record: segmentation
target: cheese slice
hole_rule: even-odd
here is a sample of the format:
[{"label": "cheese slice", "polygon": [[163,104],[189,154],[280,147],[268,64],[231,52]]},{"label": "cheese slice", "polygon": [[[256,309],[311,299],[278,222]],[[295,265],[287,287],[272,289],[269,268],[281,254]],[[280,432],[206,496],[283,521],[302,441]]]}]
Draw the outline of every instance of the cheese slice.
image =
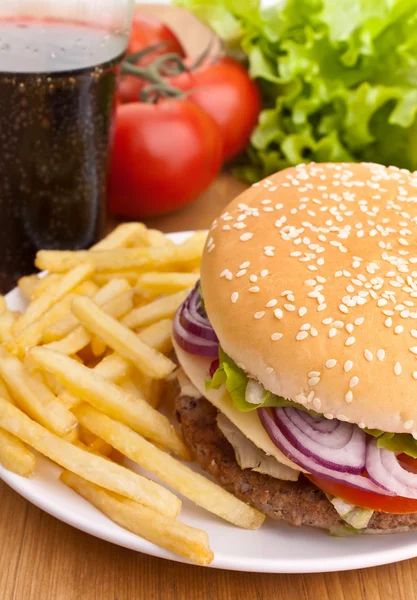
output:
[{"label": "cheese slice", "polygon": [[306,472],[286,457],[272,442],[260,421],[256,410],[248,412],[239,411],[234,405],[230,395],[223,385],[219,390],[206,390],[205,386],[205,382],[209,377],[209,370],[212,359],[189,354],[180,348],[174,341],[174,348],[179,361],[184,371],[195,388],[220,411],[251,441],[268,455],[273,456],[281,463],[299,471]]}]

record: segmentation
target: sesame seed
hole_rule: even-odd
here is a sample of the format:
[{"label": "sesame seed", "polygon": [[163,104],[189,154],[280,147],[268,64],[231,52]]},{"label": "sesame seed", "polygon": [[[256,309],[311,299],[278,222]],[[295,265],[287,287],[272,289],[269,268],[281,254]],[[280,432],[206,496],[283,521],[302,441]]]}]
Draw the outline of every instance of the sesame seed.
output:
[{"label": "sesame seed", "polygon": [[243,241],[248,241],[253,237],[253,233],[247,232],[244,233],[240,235],[240,240]]},{"label": "sesame seed", "polygon": [[254,286],[250,288],[249,287],[249,291],[253,293],[256,293],[260,291],[260,290],[259,286]]},{"label": "sesame seed", "polygon": [[412,420],[408,420],[403,424],[404,429],[408,430],[412,428],[414,424],[414,420],[410,419]]},{"label": "sesame seed", "polygon": [[320,304],[317,308],[317,311],[320,312],[326,309],[327,305],[324,303]]},{"label": "sesame seed", "polygon": [[373,354],[369,349],[365,349],[364,354],[365,359],[369,361],[372,361],[373,359]]},{"label": "sesame seed", "polygon": [[307,338],[308,336],[308,332],[306,331],[300,331],[296,336],[296,340],[299,341],[301,341]]},{"label": "sesame seed", "polygon": [[388,328],[391,327],[393,322],[391,317],[387,317],[388,318],[384,321],[384,325]]},{"label": "sesame seed", "polygon": [[349,336],[345,342],[345,346],[349,346],[354,344],[355,342],[355,338],[354,336],[350,336],[350,338]]},{"label": "sesame seed", "polygon": [[322,322],[323,324],[328,325],[326,324],[331,324],[333,319],[331,318],[333,317],[328,317],[322,320]]},{"label": "sesame seed", "polygon": [[282,309],[278,308],[274,310],[274,314],[276,318],[281,319],[282,319],[283,315],[283,313]]},{"label": "sesame seed", "polygon": [[342,313],[346,314],[348,313],[348,309],[346,305],[345,304],[341,304],[339,305],[339,309]]},{"label": "sesame seed", "polygon": [[273,373],[274,371],[275,370],[271,367],[267,367],[266,369],[266,373],[269,375]]},{"label": "sesame seed", "polygon": [[302,331],[308,331],[311,327],[312,326],[308,323],[306,323],[304,324],[300,327],[301,332]]},{"label": "sesame seed", "polygon": [[237,278],[239,278],[245,275],[247,271],[246,269],[241,269],[236,275]]},{"label": "sesame seed", "polygon": [[271,300],[267,302],[266,307],[269,308],[276,306],[277,302],[278,303],[277,299],[271,299]]},{"label": "sesame seed", "polygon": [[312,327],[311,328],[310,332],[311,336],[316,337],[318,334],[318,332],[316,328]]},{"label": "sesame seed", "polygon": [[258,278],[255,274],[251,274],[249,278],[251,282],[257,282]]},{"label": "sesame seed", "polygon": [[358,326],[363,324],[364,320],[364,318],[362,317],[355,319],[354,323]]},{"label": "sesame seed", "polygon": [[307,313],[307,308],[303,306],[298,310],[298,314],[301,318],[302,317]]},{"label": "sesame seed", "polygon": [[412,329],[411,328],[410,333],[413,336],[411,337],[417,338],[417,331],[416,329]]},{"label": "sesame seed", "polygon": [[321,406],[321,400],[317,397],[316,396],[313,400],[313,404],[316,409],[319,410],[320,410]]},{"label": "sesame seed", "polygon": [[346,373],[350,371],[353,367],[353,362],[351,360],[347,360],[344,364],[344,370]]},{"label": "sesame seed", "polygon": [[328,368],[332,368],[337,364],[337,360],[335,359],[328,359],[325,364],[326,367]]},{"label": "sesame seed", "polygon": [[271,340],[275,341],[279,340],[284,336],[282,335],[284,334],[276,332],[278,333],[273,333],[271,336]]},{"label": "sesame seed", "polygon": [[353,376],[350,380],[349,385],[350,388],[352,388],[356,386],[359,382],[359,378],[357,376]]},{"label": "sesame seed", "polygon": [[321,374],[321,372],[319,371],[311,371],[308,373],[308,377],[310,378],[315,377],[319,377]]},{"label": "sesame seed", "polygon": [[376,354],[378,359],[378,360],[383,361],[385,357],[385,353],[386,354],[384,349],[378,349]]},{"label": "sesame seed", "polygon": [[233,279],[232,278],[232,273],[229,269],[225,269],[221,272],[220,277],[224,277],[229,280]]},{"label": "sesame seed", "polygon": [[414,379],[417,379],[417,371],[413,371],[412,375]]},{"label": "sesame seed", "polygon": [[254,313],[254,318],[256,319],[260,319],[265,315],[265,311],[256,311],[258,312]]},{"label": "sesame seed", "polygon": [[398,362],[396,362],[394,366],[394,373],[397,375],[401,375],[402,371],[402,367],[400,363]]},{"label": "sesame seed", "polygon": [[328,333],[329,338],[332,338],[336,336],[338,332],[338,330],[334,327],[330,329]]},{"label": "sesame seed", "polygon": [[414,346],[409,348],[410,352],[414,353],[412,354],[417,354],[417,346]]},{"label": "sesame seed", "polygon": [[353,332],[354,328],[354,327],[352,323],[348,323],[347,325],[346,323],[346,330],[349,334]]},{"label": "sesame seed", "polygon": [[269,272],[268,269],[262,269],[260,273],[260,276],[263,278],[267,276]]},{"label": "sesame seed", "polygon": [[352,391],[349,390],[346,394],[345,396],[345,400],[347,403],[351,403],[353,399],[353,395]]},{"label": "sesame seed", "polygon": [[291,304],[286,303],[285,305],[284,303],[284,307],[286,310],[291,312],[295,310],[295,306]]},{"label": "sesame seed", "polygon": [[236,300],[237,302],[239,296],[238,292],[233,292],[231,296],[231,301],[232,303],[236,303]]},{"label": "sesame seed", "polygon": [[399,325],[394,328],[394,333],[398,335],[399,334],[400,334],[404,331],[404,327],[401,325]]},{"label": "sesame seed", "polygon": [[308,383],[310,386],[314,386],[318,384],[320,380],[320,378],[318,377],[313,377],[308,380]]}]

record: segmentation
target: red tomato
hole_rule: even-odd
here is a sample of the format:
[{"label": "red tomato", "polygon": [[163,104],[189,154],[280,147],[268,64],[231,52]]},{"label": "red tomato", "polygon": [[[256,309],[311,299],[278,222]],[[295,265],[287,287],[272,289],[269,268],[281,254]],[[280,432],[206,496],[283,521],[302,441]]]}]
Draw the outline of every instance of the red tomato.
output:
[{"label": "red tomato", "polygon": [[[185,52],[183,46],[178,38],[168,25],[153,15],[136,11],[133,17],[131,33],[127,50],[128,54],[132,54],[154,45],[164,42],[166,44],[153,51],[142,58],[139,64],[142,66],[148,65],[161,55],[174,52],[185,58]],[[140,91],[144,85],[143,81],[134,76],[129,75],[125,75],[120,78],[119,85],[119,95],[122,102],[126,102],[139,101],[139,97]]]},{"label": "red tomato", "polygon": [[[314,475],[304,474],[309,480],[322,490],[347,502],[361,507],[394,514],[408,514],[417,513],[417,500],[396,496],[386,496],[371,492],[363,491],[350,486],[339,483]],[[417,464],[417,460],[406,457],[412,461]]]},{"label": "red tomato", "polygon": [[116,114],[116,125],[109,184],[110,210],[115,214],[135,219],[139,219],[162,214],[176,209],[192,201],[212,182],[220,168],[222,157],[222,141],[219,129],[210,116],[192,102],[179,98],[170,100],[161,100],[155,104],[135,103],[120,105]]},{"label": "red tomato", "polygon": [[197,69],[170,79],[171,84],[183,90],[194,90],[188,97],[202,108],[214,119],[221,129],[224,142],[224,160],[228,161],[244,150],[248,143],[251,133],[257,122],[261,106],[260,94],[256,85],[249,77],[248,73],[242,65],[231,58],[223,57],[212,63],[207,60]]}]

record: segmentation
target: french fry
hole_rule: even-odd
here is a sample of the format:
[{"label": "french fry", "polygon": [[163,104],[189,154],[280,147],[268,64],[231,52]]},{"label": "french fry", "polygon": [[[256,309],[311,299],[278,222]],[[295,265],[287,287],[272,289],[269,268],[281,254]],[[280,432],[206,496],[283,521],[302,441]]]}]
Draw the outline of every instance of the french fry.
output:
[{"label": "french fry", "polygon": [[6,469],[24,477],[30,477],[34,472],[36,461],[34,454],[28,450],[24,444],[17,438],[13,435],[0,428],[0,464]]},{"label": "french fry", "polygon": [[101,511],[110,519],[122,527],[168,550],[176,553],[200,565],[208,565],[213,559],[213,554],[209,546],[207,532],[189,526],[177,520],[169,519],[138,503],[108,492],[102,488],[87,481],[68,471],[64,471],[61,475],[61,481],[71,488]]},{"label": "french fry", "polygon": [[84,348],[91,342],[91,335],[83,326],[79,326],[61,340],[47,344],[42,347],[70,356],[75,355]]},{"label": "french fry", "polygon": [[75,396],[79,395],[83,400],[92,404],[98,409],[123,422],[146,437],[171,450],[177,455],[185,459],[189,459],[189,452],[179,436],[166,417],[152,408],[145,400],[132,397],[122,391],[119,387],[83,365],[66,356],[48,349],[38,347],[30,350],[29,354],[40,366],[56,376],[59,381]]},{"label": "french fry", "polygon": [[94,356],[98,357],[102,356],[105,352],[107,347],[105,343],[98,336],[93,336],[91,340],[91,350]]},{"label": "french fry", "polygon": [[5,344],[8,351],[18,355],[23,355],[27,348],[38,345],[42,340],[42,335],[43,329],[47,324],[55,321],[68,314],[71,309],[72,298],[76,297],[74,293],[69,293],[52,307],[38,319],[33,322],[15,336],[7,340]]},{"label": "french fry", "polygon": [[131,329],[143,327],[164,319],[173,317],[176,311],[188,295],[188,290],[184,291],[181,291],[174,294],[157,299],[147,305],[134,309],[122,319],[122,324]]},{"label": "french fry", "polygon": [[151,378],[147,376],[144,376],[138,372],[134,372],[132,375],[132,380],[130,380],[139,392],[139,393],[153,408],[157,409],[161,403],[164,386],[164,381]]},{"label": "french fry", "polygon": [[147,229],[147,240],[149,245],[153,247],[168,246],[173,246],[173,241],[166,236],[160,231],[155,229]]},{"label": "french fry", "polygon": [[[46,343],[56,341],[63,338],[76,328],[80,324],[77,318],[69,311],[70,314],[66,317],[53,323],[49,326],[45,327],[43,333],[43,341]],[[100,289],[92,296],[95,303],[102,306],[108,303],[117,297],[130,290],[130,286],[126,279],[122,280],[113,280]]]},{"label": "french fry", "polygon": [[137,335],[141,341],[162,353],[167,354],[172,350],[172,319],[164,319],[155,323],[154,323],[139,331]]},{"label": "french fry", "polygon": [[106,271],[124,271],[165,267],[169,265],[176,266],[185,266],[200,260],[205,240],[193,237],[180,245],[138,248],[119,248],[111,250],[93,250],[65,251],[43,250],[38,251],[35,264],[40,269],[46,269],[58,273],[63,273],[71,270],[80,265],[90,262],[95,266],[97,272]]},{"label": "french fry", "polygon": [[[77,353],[90,343],[93,337],[89,331],[87,331],[83,325],[78,325],[73,331],[63,338],[58,341],[47,344],[43,347],[68,355],[72,355]],[[133,289],[128,291],[115,297],[107,302],[103,307],[103,312],[116,319],[127,313],[132,306],[133,298]],[[100,310],[94,302],[95,310]],[[99,355],[103,354],[105,349]]]},{"label": "french fry", "polygon": [[120,272],[104,272],[94,273],[93,278],[94,282],[100,286],[104,286],[109,283],[120,279],[128,281],[131,286],[135,286],[138,276],[138,271],[122,271]]},{"label": "french fry", "polygon": [[109,250],[117,248],[127,247],[133,245],[146,245],[148,238],[147,229],[143,224],[135,222],[130,223],[124,223],[120,225],[111,232],[102,240],[93,246],[90,250]]},{"label": "french fry", "polygon": [[13,333],[18,333],[38,319],[67,294],[78,285],[92,275],[94,268],[92,264],[87,262],[76,267],[65,275],[62,279],[48,287],[44,294],[29,304],[26,311],[17,319],[13,326]]},{"label": "french fry", "polygon": [[158,478],[203,508],[240,527],[251,529],[258,529],[265,519],[265,515],[236,498],[236,497],[208,479],[196,473],[163,451],[159,449],[129,428],[88,405],[84,403],[74,408],[74,413],[81,424],[148,471],[155,474]]},{"label": "french fry", "polygon": [[[132,364],[115,353],[103,358],[92,370],[109,381],[114,382],[118,382],[128,376],[133,369]],[[71,409],[82,401],[78,397],[73,395],[68,391],[64,389],[59,395],[58,398],[66,407]]]},{"label": "french fry", "polygon": [[139,388],[135,385],[131,379],[126,379],[126,380],[122,382],[119,384],[122,390],[134,397],[139,396],[140,398],[144,398],[146,399]]},{"label": "french fry", "polygon": [[13,326],[20,314],[20,313],[8,309],[0,314],[0,342],[3,343],[9,339],[11,335],[11,331]]},{"label": "french fry", "polygon": [[33,290],[31,299],[35,299],[41,296],[52,283],[57,283],[62,277],[62,275],[51,273],[49,273],[42,277],[36,276],[38,280],[37,284]]},{"label": "french fry", "polygon": [[34,321],[11,339],[7,340],[6,347],[8,351],[19,356],[23,356],[26,350],[31,347],[38,345],[42,341],[44,329],[53,325],[71,314],[71,302],[75,295],[75,292],[89,296],[95,294],[97,287],[92,281],[86,281],[77,286],[76,290],[67,294],[40,317]]},{"label": "french fry", "polygon": [[93,371],[109,380],[109,381],[116,382],[128,376],[133,366],[127,361],[115,353],[114,353],[105,357],[94,367]]},{"label": "french fry", "polygon": [[[0,428],[0,463],[4,468],[24,477],[30,477],[34,472],[36,460],[33,454],[19,439]],[[0,380],[0,397],[10,403],[15,404],[2,380]]]},{"label": "french fry", "polygon": [[141,288],[146,288],[159,295],[170,294],[183,290],[190,289],[195,285],[199,278],[199,274],[195,273],[167,272],[150,272],[139,275],[137,285]]},{"label": "french fry", "polygon": [[79,426],[79,440],[84,444],[86,449],[90,449],[96,453],[100,454],[104,456],[108,456],[113,452],[113,448],[103,440],[102,440],[83,426]]},{"label": "french fry", "polygon": [[170,492],[161,486],[129,470],[106,459],[84,451],[50,432],[39,424],[32,420],[17,408],[0,398],[0,426],[64,468],[69,470],[90,481],[110,490],[121,494],[151,507],[156,511],[174,518],[178,515],[181,505],[180,500]]},{"label": "french fry", "polygon": [[15,357],[9,356],[2,350],[0,354],[0,375],[11,392],[16,402],[27,414],[47,428],[61,436],[66,435],[76,426],[77,422],[73,414],[57,400],[53,393],[38,379],[31,375],[20,361]]},{"label": "french fry", "polygon": [[79,297],[73,299],[72,309],[74,314],[88,330],[98,336],[111,348],[117,352],[122,356],[133,362],[139,370],[157,379],[162,379],[175,369],[175,364],[169,359],[141,341],[136,335],[98,307],[88,298]]},{"label": "french fry", "polygon": [[20,277],[17,283],[20,292],[24,295],[27,300],[31,300],[33,292],[40,280],[36,274],[31,275]]}]

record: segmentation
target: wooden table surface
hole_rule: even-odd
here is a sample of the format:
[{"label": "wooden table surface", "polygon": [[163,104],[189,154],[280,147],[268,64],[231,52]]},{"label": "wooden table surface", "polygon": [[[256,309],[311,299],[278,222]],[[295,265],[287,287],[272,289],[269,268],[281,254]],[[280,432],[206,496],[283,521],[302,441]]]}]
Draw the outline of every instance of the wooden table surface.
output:
[{"label": "wooden table surface", "polygon": [[[411,600],[417,597],[417,559],[393,565],[359,571],[326,574],[280,575],[238,573],[184,565],[151,557],[118,547],[85,534],[62,523],[27,502],[0,481],[0,600],[217,600],[267,600],[274,599],[297,600]],[[165,231],[173,231],[207,227],[223,206],[246,186],[224,173],[197,202],[179,212],[154,220],[151,224]]]},{"label": "wooden table surface", "polygon": [[[417,598],[417,559],[387,566],[359,571],[327,574],[279,575],[239,573],[184,565],[151,557],[118,547],[85,534],[58,521],[27,502],[0,481],[0,600],[236,600],[282,600],[411,600]],[[224,173],[194,204],[177,213],[153,220],[149,224],[166,232],[207,227],[225,204],[246,187]],[[190,15],[174,7],[147,7],[147,10],[161,14],[183,36],[188,50],[195,54],[198,48],[206,46],[211,34],[196,23]]]}]

